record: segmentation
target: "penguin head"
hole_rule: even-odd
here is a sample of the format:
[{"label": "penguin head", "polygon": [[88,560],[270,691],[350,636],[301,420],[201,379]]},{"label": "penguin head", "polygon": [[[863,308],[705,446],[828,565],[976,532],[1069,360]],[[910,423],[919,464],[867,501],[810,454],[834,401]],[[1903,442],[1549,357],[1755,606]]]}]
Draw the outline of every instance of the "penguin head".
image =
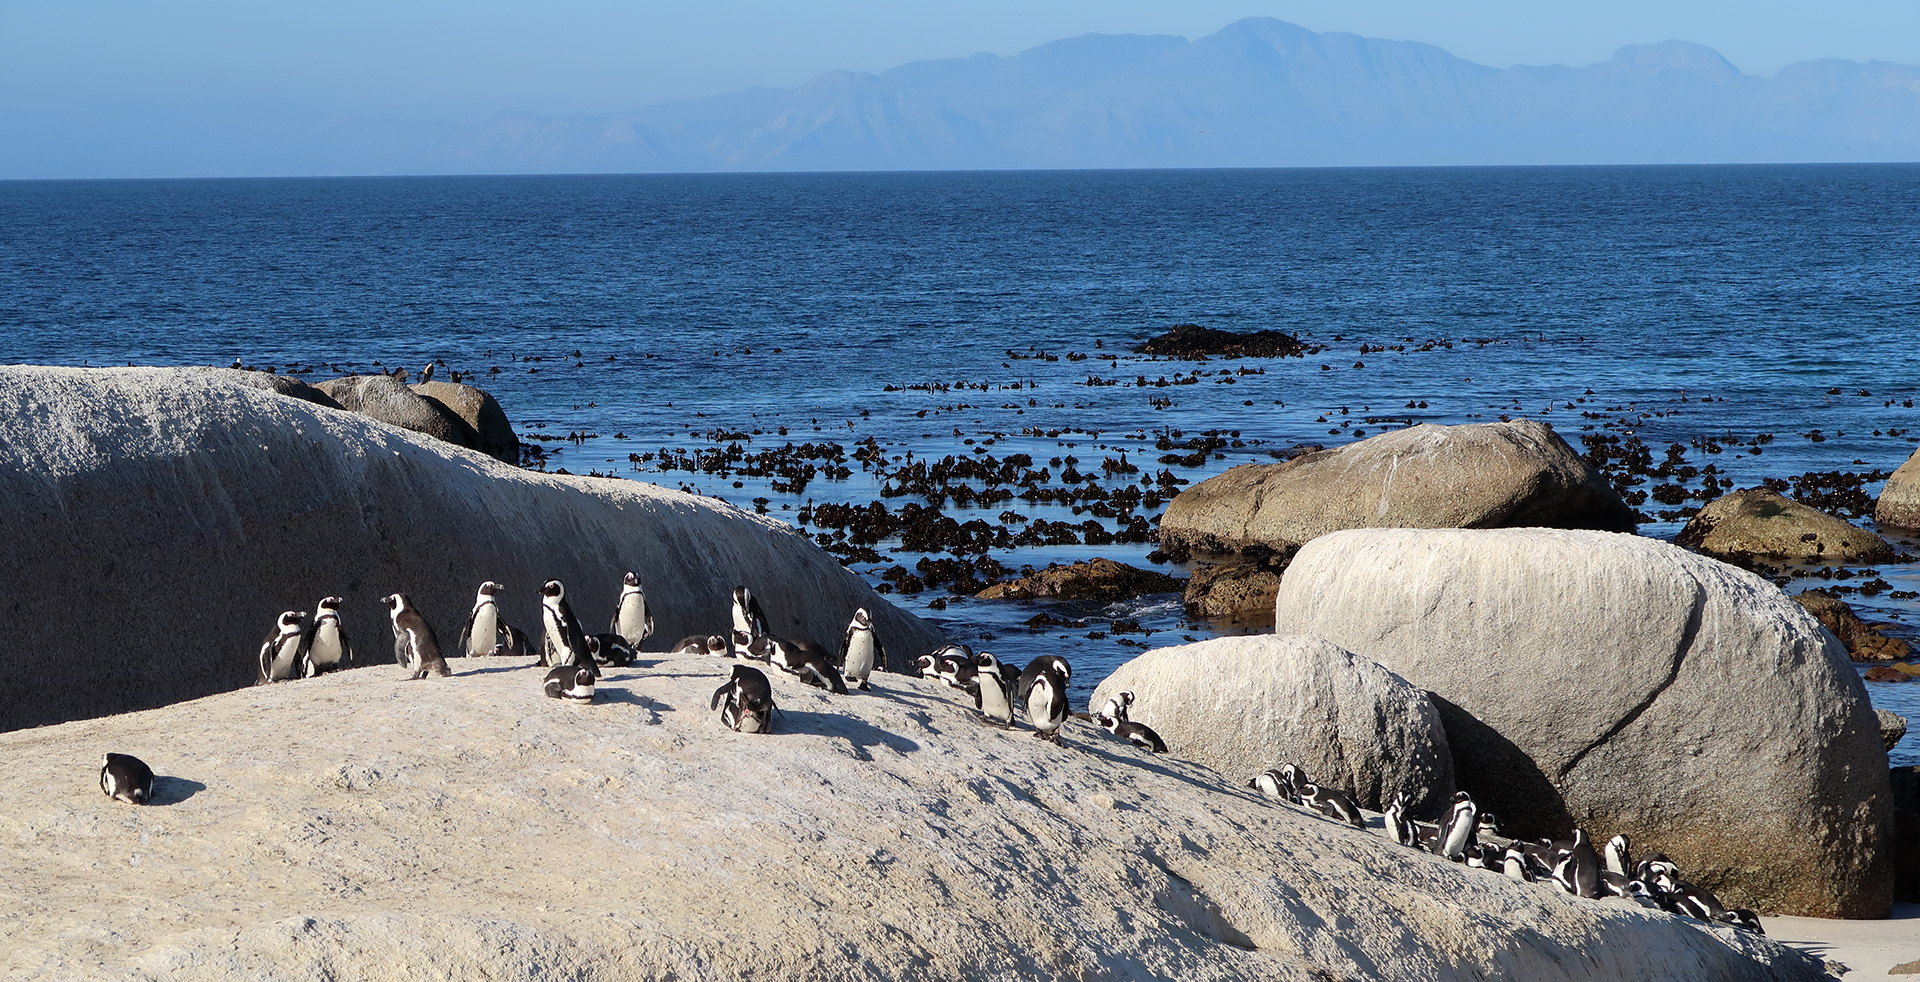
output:
[{"label": "penguin head", "polygon": [[1119,724],[1118,720],[1112,717],[1101,714],[1096,714],[1094,718],[1097,724],[1111,733],[1116,732]]},{"label": "penguin head", "polygon": [[343,600],[339,597],[329,596],[319,601],[317,606],[319,610],[337,614],[339,608]]},{"label": "penguin head", "polygon": [[1135,703],[1135,693],[1130,690],[1125,690],[1118,693],[1117,697],[1123,706],[1129,708]]},{"label": "penguin head", "polygon": [[870,613],[864,608],[857,608],[853,616],[853,624],[863,630],[870,630],[872,626],[872,619]]},{"label": "penguin head", "polygon": [[744,608],[750,604],[752,597],[750,590],[744,586],[736,586],[732,592],[732,599],[733,603]]},{"label": "penguin head", "polygon": [[727,646],[725,639],[717,635],[709,635],[706,640],[706,647],[710,653],[716,653],[725,650]]},{"label": "penguin head", "polygon": [[503,587],[496,582],[488,580],[482,583],[478,589],[478,593],[482,596],[490,598],[494,597]]},{"label": "penguin head", "polygon": [[560,581],[556,579],[545,581],[540,591],[543,598],[557,600],[564,598],[564,587]]},{"label": "penguin head", "polygon": [[637,588],[641,586],[641,582],[636,572],[630,571],[626,571],[623,577],[623,585],[627,587],[632,587]]},{"label": "penguin head", "polygon": [[989,652],[980,652],[974,656],[974,663],[978,669],[997,673],[999,669],[999,664],[996,656]]},{"label": "penguin head", "polygon": [[302,611],[285,611],[278,617],[278,624],[281,634],[285,635],[299,633],[302,629],[308,615]]},{"label": "penguin head", "polygon": [[1490,812],[1482,812],[1476,816],[1476,828],[1478,832],[1496,837],[1503,835],[1499,827],[1497,816]]},{"label": "penguin head", "polygon": [[389,608],[391,614],[396,614],[407,606],[407,600],[403,594],[395,593],[381,599]]}]

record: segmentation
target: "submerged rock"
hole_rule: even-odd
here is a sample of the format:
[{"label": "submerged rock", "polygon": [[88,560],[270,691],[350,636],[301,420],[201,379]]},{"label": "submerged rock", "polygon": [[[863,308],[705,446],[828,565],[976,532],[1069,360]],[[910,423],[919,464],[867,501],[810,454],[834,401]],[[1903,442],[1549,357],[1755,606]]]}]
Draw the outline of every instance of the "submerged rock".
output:
[{"label": "submerged rock", "polygon": [[1307,348],[1297,337],[1275,330],[1241,333],[1209,328],[1191,324],[1181,324],[1148,340],[1137,348],[1141,354],[1197,360],[1210,356],[1235,357],[1285,357],[1302,355]]},{"label": "submerged rock", "polygon": [[1265,562],[1257,563],[1196,563],[1184,590],[1183,605],[1187,613],[1194,617],[1243,620],[1253,623],[1265,623],[1270,617],[1283,574]]},{"label": "submerged rock", "polygon": [[1703,507],[1676,537],[1676,544],[1743,566],[1750,565],[1752,556],[1827,565],[1839,565],[1884,562],[1894,558],[1893,547],[1878,535],[1764,488],[1748,488],[1725,494]]},{"label": "submerged rock", "polygon": [[[14,598],[0,609],[0,730],[158,706],[252,684],[255,652],[282,610],[311,610],[320,598],[336,595],[359,662],[391,662],[392,636],[382,596],[403,591],[419,607],[447,650],[455,644],[480,581],[503,583],[500,605],[508,622],[538,638],[540,584],[558,577],[578,617],[592,630],[609,622],[624,570],[639,572],[658,623],[655,643],[725,629],[733,586],[749,585],[781,635],[838,640],[855,607],[872,610],[885,645],[902,660],[941,643],[938,631],[880,599],[869,586],[788,526],[717,501],[632,482],[537,474],[388,425],[186,370],[0,367],[0,526],[0,596]],[[84,666],[85,684],[73,684],[73,666]]]},{"label": "submerged rock", "polygon": [[1859,618],[1847,603],[1827,591],[1814,589],[1792,596],[1794,600],[1806,608],[1843,643],[1853,661],[1866,662],[1896,660],[1908,657],[1911,653],[1909,642],[1887,636]]},{"label": "submerged rock", "polygon": [[1039,598],[1085,600],[1107,603],[1147,594],[1180,592],[1182,582],[1158,571],[1144,570],[1104,558],[1096,558],[1089,561],[1050,566],[1029,576],[992,585],[976,594],[979,599],[998,600],[1004,599],[1027,600]]},{"label": "submerged rock", "polygon": [[1631,531],[1636,517],[1602,478],[1547,426],[1529,419],[1512,422],[1448,426],[1428,424],[1397,430],[1334,449],[1307,454],[1284,463],[1240,465],[1185,490],[1171,501],[1160,526],[1162,548],[1171,554],[1186,552],[1222,554],[1262,548],[1282,557],[1318,536],[1349,528],[1475,528],[1539,526]]},{"label": "submerged rock", "polygon": [[1509,528],[1504,530],[1356,530],[1322,537],[1303,548],[1289,569],[1276,603],[1278,633],[1318,635],[1385,666],[1434,695],[1455,757],[1457,783],[1500,816],[1509,833],[1529,838],[1587,827],[1596,841],[1627,832],[1639,851],[1660,850],[1731,906],[1827,917],[1884,917],[1890,902],[1889,807],[1884,748],[1865,689],[1840,644],[1809,613],[1760,577],[1653,539],[1584,531]]},{"label": "submerged rock", "polygon": [[1375,663],[1315,637],[1261,635],[1223,638],[1152,650],[1124,664],[1098,686],[1088,705],[1096,708],[1121,690],[1136,693],[1130,717],[1153,728],[1167,741],[1173,755],[1203,763],[1237,783],[1287,763],[1300,764],[1314,781],[1349,792],[1361,807],[1377,811],[1403,792],[1415,816],[1442,812],[1454,793],[1453,763],[1439,714],[1422,691]]},{"label": "submerged rock", "polygon": [[[770,671],[778,714],[771,736],[727,731],[707,705],[730,663],[705,656],[659,656],[655,665],[603,675],[594,705],[558,705],[540,693],[540,668],[489,669],[427,684],[364,671],[235,692],[148,712],[0,735],[0,867],[7,930],[0,975],[68,980],[421,979],[798,980],[1371,980],[1415,982],[1627,980],[1815,982],[1818,963],[1761,937],[1719,936],[1696,923],[1619,901],[1584,901],[1397,846],[1382,836],[1268,802],[1195,763],[1140,753],[1081,719],[1067,722],[1062,747],[976,723],[977,713],[937,681],[878,674],[872,692],[837,697]],[[137,750],[157,771],[155,806],[137,808],[106,799],[92,781],[101,745]]]}]

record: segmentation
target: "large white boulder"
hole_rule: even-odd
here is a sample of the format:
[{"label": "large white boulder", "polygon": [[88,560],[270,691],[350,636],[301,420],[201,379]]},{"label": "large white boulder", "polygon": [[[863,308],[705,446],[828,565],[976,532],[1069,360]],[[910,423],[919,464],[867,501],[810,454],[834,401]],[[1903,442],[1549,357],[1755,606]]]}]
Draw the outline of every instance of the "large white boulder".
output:
[{"label": "large white boulder", "polygon": [[1866,692],[1837,639],[1765,579],[1663,542],[1629,535],[1548,529],[1500,530],[1358,530],[1317,538],[1294,559],[1275,604],[1279,632],[1314,634],[1377,661],[1434,695],[1446,727],[1460,786],[1501,816],[1508,832],[1530,837],[1585,828],[1599,841],[1627,832],[1641,851],[1665,851],[1692,878],[1735,906],[1827,917],[1883,917],[1891,902],[1887,760]]},{"label": "large white boulder", "polygon": [[[873,692],[837,698],[773,672],[777,732],[767,737],[723,730],[707,702],[732,662],[670,655],[642,669],[609,671],[594,706],[563,705],[540,694],[540,669],[469,668],[457,677],[402,682],[391,672],[353,672],[224,694],[137,714],[0,734],[0,910],[6,911],[0,977],[75,980],[381,979],[812,980],[828,979],[1375,980],[1816,980],[1812,961],[1757,937],[1721,939],[1696,923],[1615,901],[1586,901],[1450,863],[1257,796],[1198,764],[1144,756],[1081,720],[1068,722],[1061,747],[985,726],[938,681],[879,674]],[[154,807],[109,801],[94,783],[100,752],[140,755],[160,774]]]},{"label": "large white boulder", "polygon": [[1378,811],[1398,793],[1404,793],[1415,816],[1436,812],[1450,802],[1454,789],[1452,759],[1438,712],[1421,691],[1379,665],[1317,637],[1260,635],[1223,638],[1151,650],[1122,665],[1098,686],[1089,704],[1096,711],[1115,693],[1132,690],[1136,699],[1129,716],[1158,731],[1175,755],[1204,764],[1237,781],[1286,763],[1298,763],[1314,781],[1350,792],[1362,807]]},{"label": "large white boulder", "polygon": [[446,650],[454,647],[480,581],[503,583],[506,618],[537,640],[539,587],[549,577],[563,580],[573,609],[591,631],[606,631],[624,570],[640,573],[657,618],[656,651],[685,635],[726,630],[731,587],[745,583],[762,600],[775,633],[837,644],[856,606],[871,609],[891,654],[903,665],[940,642],[935,629],[883,601],[866,584],[790,527],[717,501],[630,481],[543,475],[350,413],[235,383],[220,373],[187,370],[0,367],[0,624],[0,730],[167,704],[253,683],[255,654],[281,610],[312,610],[321,597],[337,596],[360,661],[392,663],[392,636],[381,596],[406,592],[424,612]]}]

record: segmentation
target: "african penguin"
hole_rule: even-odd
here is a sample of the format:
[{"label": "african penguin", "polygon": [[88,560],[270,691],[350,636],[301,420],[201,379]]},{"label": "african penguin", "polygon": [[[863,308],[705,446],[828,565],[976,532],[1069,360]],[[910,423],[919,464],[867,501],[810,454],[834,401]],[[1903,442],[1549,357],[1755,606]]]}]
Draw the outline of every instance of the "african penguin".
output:
[{"label": "african penguin", "polygon": [[976,671],[973,681],[973,690],[976,708],[989,719],[998,722],[1004,728],[1012,728],[1014,712],[1012,701],[1009,697],[1007,684],[996,656],[989,652],[982,652],[975,656]]},{"label": "african penguin", "polygon": [[596,664],[587,650],[584,632],[565,597],[564,585],[558,580],[549,580],[541,587],[543,631],[541,666],[574,665],[588,668],[598,674]]},{"label": "african penguin", "polygon": [[772,717],[775,710],[770,683],[765,674],[753,667],[735,664],[731,678],[714,692],[710,708],[720,710],[722,724],[737,732],[754,733],[771,733]]},{"label": "african penguin", "polygon": [[770,645],[769,662],[797,676],[809,684],[842,695],[849,694],[843,676],[828,658],[825,649],[813,642],[803,639],[781,639],[764,638]]},{"label": "african penguin", "polygon": [[1630,838],[1625,834],[1617,834],[1608,840],[1603,851],[1603,856],[1605,869],[1624,878],[1631,878],[1634,868],[1630,853]]},{"label": "african penguin", "polygon": [[1523,882],[1532,882],[1536,879],[1530,867],[1526,852],[1518,841],[1509,844],[1503,852],[1503,873],[1509,878]]},{"label": "african penguin", "polygon": [[751,637],[758,637],[768,633],[767,621],[760,604],[746,586],[736,586],[732,592],[732,604],[731,613],[733,630],[747,633]]},{"label": "african penguin", "polygon": [[586,636],[586,643],[590,657],[598,664],[619,667],[631,666],[637,658],[637,653],[620,633],[604,634]]},{"label": "african penguin", "polygon": [[1572,848],[1567,851],[1572,860],[1572,892],[1583,898],[1593,899],[1600,897],[1599,880],[1600,860],[1592,846],[1590,838],[1585,829],[1575,828]]},{"label": "african penguin", "polygon": [[154,775],[146,763],[133,756],[116,753],[105,753],[100,773],[100,784],[104,793],[111,798],[138,805],[151,803]]},{"label": "african penguin", "polygon": [[1042,671],[1052,671],[1057,675],[1063,699],[1066,686],[1071,681],[1071,669],[1066,659],[1056,655],[1043,655],[1032,659],[1021,673],[1016,683],[1016,690],[1023,702],[1038,673]]},{"label": "african penguin", "polygon": [[696,635],[684,638],[671,649],[671,653],[704,655],[731,656],[731,649],[726,640],[719,635],[700,636]]},{"label": "african penguin", "polygon": [[262,685],[281,680],[310,676],[311,672],[307,670],[308,615],[305,611],[285,611],[277,618],[275,632],[269,635],[261,645],[257,658],[258,674],[256,684]]},{"label": "african penguin", "polygon": [[1066,692],[1067,680],[1050,667],[1042,667],[1028,683],[1024,672],[1021,683],[1024,687],[1021,696],[1029,721],[1035,728],[1035,737],[1059,744],[1060,730],[1069,714]]},{"label": "african penguin", "polygon": [[949,645],[940,656],[936,676],[947,683],[951,687],[965,690],[970,687],[978,670],[976,659],[970,650]]},{"label": "african penguin", "polygon": [[885,671],[885,652],[874,629],[870,613],[864,608],[857,608],[847,629],[843,646],[843,664],[846,679],[856,683],[861,691],[870,690],[868,679],[872,671]]},{"label": "african penguin", "polygon": [[353,654],[339,614],[342,598],[329,596],[318,601],[312,625],[309,630],[308,653],[308,664],[314,674],[352,667]]},{"label": "african penguin", "polygon": [[1474,843],[1478,827],[1476,806],[1467,792],[1458,790],[1453,797],[1453,802],[1446,818],[1443,822],[1437,844],[1436,853],[1451,861],[1460,862],[1464,861],[1466,849]]},{"label": "african penguin", "polygon": [[1417,848],[1418,844],[1417,832],[1407,816],[1407,808],[1404,792],[1397,792],[1383,811],[1383,825],[1387,835],[1398,844]]},{"label": "african penguin", "polygon": [[1135,700],[1135,694],[1131,691],[1121,691],[1107,699],[1096,716],[1107,716],[1122,722],[1127,721],[1130,708]]},{"label": "african penguin", "polygon": [[1349,795],[1337,789],[1329,788],[1307,781],[1297,789],[1302,803],[1306,806],[1326,816],[1360,828],[1365,828],[1365,821],[1357,806]]},{"label": "african penguin", "polygon": [[654,618],[648,607],[640,580],[635,572],[629,571],[624,574],[622,587],[617,599],[615,612],[609,628],[610,632],[620,635],[636,653],[644,641],[654,633]]},{"label": "african penguin", "polygon": [[528,639],[522,631],[502,621],[501,626],[501,640],[493,650],[493,654],[515,657],[526,657],[529,653]]},{"label": "african penguin", "polygon": [[544,690],[547,696],[575,703],[590,703],[594,699],[595,679],[591,671],[581,666],[564,665],[553,668],[545,675]]},{"label": "african penguin", "polygon": [[1257,790],[1265,796],[1278,801],[1291,800],[1280,773],[1277,769],[1270,769],[1254,777],[1247,782],[1247,787]]},{"label": "african penguin", "polygon": [[435,633],[430,625],[405,595],[396,593],[383,598],[390,611],[390,618],[395,638],[395,656],[398,663],[409,672],[409,679],[424,679],[429,673],[444,677],[452,674],[439,649]]},{"label": "african penguin", "polygon": [[466,657],[478,657],[488,655],[499,649],[501,629],[504,623],[499,613],[496,596],[502,585],[492,581],[486,581],[478,586],[474,604],[463,628],[458,647],[459,655]]},{"label": "african penguin", "polygon": [[1167,747],[1163,739],[1153,730],[1145,724],[1100,714],[1095,717],[1095,721],[1103,728],[1115,735],[1127,740],[1137,747],[1151,753],[1167,753]]}]

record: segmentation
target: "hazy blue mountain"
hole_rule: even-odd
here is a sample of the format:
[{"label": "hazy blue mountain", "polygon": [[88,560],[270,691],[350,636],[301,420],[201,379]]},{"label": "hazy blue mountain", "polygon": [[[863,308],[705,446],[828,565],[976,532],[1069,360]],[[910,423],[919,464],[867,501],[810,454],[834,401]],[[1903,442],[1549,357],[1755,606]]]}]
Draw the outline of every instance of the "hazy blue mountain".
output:
[{"label": "hazy blue mountain", "polygon": [[[152,158],[144,173],[545,172],[1715,162],[1920,160],[1920,66],[1826,60],[1793,64],[1770,79],[1746,75],[1710,48],[1678,41],[1627,47],[1598,65],[1494,68],[1468,62],[1432,45],[1311,31],[1276,20],[1251,17],[1195,41],[1169,36],[1088,35],[1049,43],[1009,57],[987,55],[907,64],[882,73],[829,72],[793,90],[761,89],[649,107],[606,119],[504,117],[484,126],[261,118],[221,137],[214,119],[148,119],[120,127],[69,117],[58,125],[73,141],[34,140],[40,150],[0,150],[0,174],[18,171],[51,144],[70,161],[115,148]],[[0,118],[0,125],[22,133],[21,120]]]}]

